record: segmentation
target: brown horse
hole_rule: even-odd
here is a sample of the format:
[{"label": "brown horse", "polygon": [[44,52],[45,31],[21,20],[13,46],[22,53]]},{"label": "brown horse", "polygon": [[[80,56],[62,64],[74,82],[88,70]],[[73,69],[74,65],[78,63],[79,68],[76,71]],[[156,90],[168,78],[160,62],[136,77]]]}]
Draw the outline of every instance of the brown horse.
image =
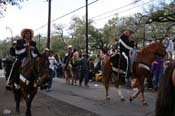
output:
[{"label": "brown horse", "polygon": [[174,61],[170,63],[169,64],[167,68],[166,68],[160,84],[160,87],[158,91],[158,94],[156,102],[156,115],[154,116],[175,116],[175,109],[174,111],[175,105],[175,61]]},{"label": "brown horse", "polygon": [[111,57],[106,53],[105,55],[104,53],[103,60],[102,70],[103,74],[103,82],[105,87],[106,99],[109,100],[110,100],[109,93],[108,95],[109,85],[111,75],[112,71],[115,75],[114,80],[115,78],[115,87],[117,88],[117,92],[123,102],[124,100],[124,96],[122,94],[120,87],[120,81],[122,76],[126,77],[128,68],[127,70],[128,63],[125,57],[125,56],[118,54],[114,55],[116,56]]},{"label": "brown horse", "polygon": [[[16,112],[20,112],[19,111],[21,96],[23,97],[26,103],[26,108],[27,106],[26,112],[26,116],[31,116],[31,105],[32,101],[35,96],[37,92],[39,86],[42,90],[46,84],[49,80],[50,76],[49,75],[49,62],[48,58],[46,54],[41,54],[41,55],[34,57],[36,58],[28,59],[20,68],[20,77],[14,82],[14,86],[13,91],[15,99],[16,105]],[[12,76],[19,76],[19,74],[15,73],[14,72]],[[8,68],[5,68],[5,72],[10,72],[6,70]],[[14,66],[14,70],[19,70],[16,69]],[[4,65],[7,66],[8,64]]]},{"label": "brown horse", "polygon": [[136,60],[135,60],[133,65],[132,82],[132,87],[137,87],[138,89],[138,91],[133,94],[130,98],[130,102],[133,101],[141,92],[141,100],[144,106],[145,105],[147,104],[144,97],[144,84],[145,78],[149,76],[150,72],[151,65],[153,61],[154,61],[157,55],[164,57],[167,55],[166,49],[165,48],[162,43],[158,42],[154,43],[153,43],[143,48],[137,53]]}]

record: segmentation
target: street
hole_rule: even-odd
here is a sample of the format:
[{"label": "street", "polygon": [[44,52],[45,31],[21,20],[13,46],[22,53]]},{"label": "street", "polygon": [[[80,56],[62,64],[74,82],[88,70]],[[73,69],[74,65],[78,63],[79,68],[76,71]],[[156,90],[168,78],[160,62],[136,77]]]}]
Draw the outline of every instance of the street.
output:
[{"label": "street", "polygon": [[[132,90],[128,89],[122,89],[124,95],[126,100],[124,102],[120,101],[120,99],[116,92],[115,88],[111,86],[109,93],[111,98],[112,99],[107,101],[105,98],[105,93],[103,85],[101,83],[91,82],[89,88],[83,86],[81,87],[69,85],[66,84],[64,79],[56,78],[54,78],[53,85],[51,91],[48,92],[44,90],[44,91],[39,90],[39,91],[34,100],[32,106],[32,112],[33,116],[37,116],[40,115],[44,116],[48,115],[53,116],[153,116],[154,114],[154,108],[156,96],[156,92],[145,92],[145,98],[147,102],[150,105],[146,106],[142,106],[140,99],[140,96],[134,101],[131,104],[129,101],[129,97],[133,92]],[[0,110],[0,116],[5,116],[2,112],[6,109],[8,109],[12,112],[7,116],[16,116],[14,104],[12,93],[4,89],[4,79],[2,78],[0,79],[1,91],[0,89],[1,98],[0,103],[1,101]],[[25,106],[24,101],[22,101],[21,110],[20,116],[22,115],[23,116],[25,111]],[[0,71],[0,77],[3,77],[3,71]]]}]

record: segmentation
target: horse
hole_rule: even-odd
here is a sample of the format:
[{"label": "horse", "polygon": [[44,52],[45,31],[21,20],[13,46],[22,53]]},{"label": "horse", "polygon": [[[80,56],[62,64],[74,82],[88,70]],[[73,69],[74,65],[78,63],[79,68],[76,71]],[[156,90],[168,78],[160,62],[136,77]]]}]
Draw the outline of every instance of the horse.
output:
[{"label": "horse", "polygon": [[125,60],[128,58],[124,55],[120,55],[119,53],[116,54],[112,57],[111,57],[106,53],[104,53],[102,60],[102,80],[104,84],[105,88],[106,98],[107,100],[111,100],[110,99],[108,92],[109,88],[110,77],[112,73],[112,71],[115,75],[114,81],[115,81],[114,83],[117,90],[117,92],[120,97],[121,101],[124,101],[125,100],[120,88],[121,80],[122,76],[123,78],[127,76],[128,67],[126,66],[128,66],[128,62],[127,61],[129,60]]},{"label": "horse", "polygon": [[62,68],[63,67],[64,76],[66,80],[66,82],[67,84],[76,85],[76,81],[78,74],[78,61],[79,53],[76,51],[74,51],[72,55],[72,57],[70,57],[70,60],[67,65],[66,70],[65,68],[66,64],[63,64]]},{"label": "horse", "polygon": [[165,46],[160,42],[157,42],[153,43],[143,48],[138,52],[137,53],[136,59],[135,60],[133,64],[133,68],[131,84],[132,88],[138,87],[136,88],[138,88],[138,92],[137,90],[133,95],[131,95],[129,99],[131,103],[141,92],[141,101],[143,105],[147,105],[147,104],[144,97],[144,84],[145,78],[149,76],[150,74],[150,70],[152,62],[155,60],[156,56],[158,56],[165,57],[167,54]]},{"label": "horse", "polygon": [[[73,85],[74,84],[73,75],[73,68],[71,63],[70,62],[67,66],[67,68],[65,64],[62,65],[63,69],[62,67],[64,73],[64,77],[66,81],[66,84],[72,84]],[[66,67],[66,68],[65,69],[65,67]],[[70,81],[71,81],[71,82],[70,83]]]},{"label": "horse", "polygon": [[78,83],[76,82],[79,77],[78,73],[79,75],[78,70],[78,63],[79,53],[78,52],[74,52],[74,54],[73,54],[71,62],[73,74],[72,80],[72,84],[75,85]]},{"label": "horse", "polygon": [[[21,97],[23,97],[26,103],[26,110],[25,115],[28,116],[32,116],[31,111],[31,104],[34,98],[37,93],[38,88],[39,86],[41,90],[42,89],[46,88],[47,84],[46,84],[49,80],[50,76],[49,75],[49,61],[47,55],[44,53],[32,58],[30,58],[25,61],[25,62],[23,61],[22,65],[19,70],[20,75],[16,73],[13,73],[13,75],[14,77],[19,76],[18,80],[14,82],[14,86],[13,91],[15,99],[16,105],[16,112],[20,113],[20,105]],[[12,64],[7,64],[7,62],[6,61],[5,68],[4,72],[9,72],[7,68],[6,67]],[[14,70],[17,70],[16,68],[14,66]],[[5,75],[6,76],[10,74]]]},{"label": "horse", "polygon": [[171,61],[165,70],[161,80],[160,85],[158,92],[156,101],[155,116],[175,116],[175,109],[174,111],[175,103],[175,61]]}]

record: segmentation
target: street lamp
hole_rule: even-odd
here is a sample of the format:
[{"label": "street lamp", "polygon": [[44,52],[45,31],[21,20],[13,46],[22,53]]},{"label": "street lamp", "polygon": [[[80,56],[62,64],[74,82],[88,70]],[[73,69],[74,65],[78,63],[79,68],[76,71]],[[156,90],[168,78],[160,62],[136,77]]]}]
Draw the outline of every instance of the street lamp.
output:
[{"label": "street lamp", "polygon": [[10,27],[6,27],[6,29],[9,29],[11,34],[11,44],[13,44],[13,33],[11,28]]}]

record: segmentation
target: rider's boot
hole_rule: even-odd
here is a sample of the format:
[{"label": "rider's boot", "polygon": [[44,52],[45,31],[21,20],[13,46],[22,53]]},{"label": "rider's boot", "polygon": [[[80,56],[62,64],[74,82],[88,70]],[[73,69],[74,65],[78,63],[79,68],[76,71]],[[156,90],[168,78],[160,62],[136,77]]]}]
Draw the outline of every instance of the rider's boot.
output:
[{"label": "rider's boot", "polygon": [[8,84],[7,82],[5,87],[6,89],[11,91],[13,88],[14,82],[13,81],[9,81]]}]

